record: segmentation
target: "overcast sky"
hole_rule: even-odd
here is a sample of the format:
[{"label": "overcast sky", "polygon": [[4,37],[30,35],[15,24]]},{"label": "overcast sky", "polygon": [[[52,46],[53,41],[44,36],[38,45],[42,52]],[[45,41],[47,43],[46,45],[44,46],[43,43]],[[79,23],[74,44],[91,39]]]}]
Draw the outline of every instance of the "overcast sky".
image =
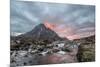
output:
[{"label": "overcast sky", "polygon": [[86,36],[93,35],[95,32],[95,6],[87,5],[82,5],[66,4],[51,3],[35,2],[30,2],[18,1],[14,1],[12,0],[11,3],[11,14],[10,12],[11,16],[11,35],[14,35],[27,32],[31,30],[37,25],[41,23],[48,23],[56,25],[54,28],[54,31],[58,33],[59,36],[66,37],[70,38],[70,39],[83,37]]}]

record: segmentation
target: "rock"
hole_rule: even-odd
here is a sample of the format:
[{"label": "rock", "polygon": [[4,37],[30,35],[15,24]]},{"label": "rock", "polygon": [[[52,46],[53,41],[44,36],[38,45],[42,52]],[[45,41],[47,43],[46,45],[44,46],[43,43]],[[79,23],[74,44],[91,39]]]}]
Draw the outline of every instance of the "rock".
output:
[{"label": "rock", "polygon": [[55,53],[61,50],[57,48],[51,50],[53,51],[51,52]]},{"label": "rock", "polygon": [[[88,62],[95,61],[95,39],[94,38],[96,37],[92,36],[90,37],[88,37],[80,40],[80,43],[77,56],[79,62]],[[82,41],[82,42],[81,43],[81,41]]]},{"label": "rock", "polygon": [[[95,49],[93,48],[91,47],[93,46],[89,47],[89,44],[85,45],[86,44],[81,44],[79,47],[78,54],[77,54],[79,62],[86,62],[95,61]],[[90,44],[93,45],[95,44]]]},{"label": "rock", "polygon": [[17,53],[17,56],[12,56],[11,54],[11,65],[12,67],[15,66],[20,66],[29,65],[33,65],[38,64],[38,60],[36,59],[40,58],[36,55],[31,54],[26,51],[15,51],[12,53]]},{"label": "rock", "polygon": [[63,51],[60,51],[56,53],[61,54],[63,55],[67,53]]},{"label": "rock", "polygon": [[59,48],[64,47],[65,44],[64,43],[60,43],[59,45],[58,43],[58,47],[61,47]]}]

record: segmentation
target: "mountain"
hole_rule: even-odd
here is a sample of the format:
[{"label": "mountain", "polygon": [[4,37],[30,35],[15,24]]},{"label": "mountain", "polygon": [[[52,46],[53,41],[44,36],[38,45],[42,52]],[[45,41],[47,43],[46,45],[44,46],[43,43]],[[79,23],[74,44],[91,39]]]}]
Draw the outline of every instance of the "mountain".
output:
[{"label": "mountain", "polygon": [[80,44],[83,43],[88,43],[86,42],[94,43],[95,41],[95,35],[92,35],[90,36],[78,39],[72,40]]},{"label": "mountain", "polygon": [[39,24],[39,25],[35,27],[32,31],[26,33],[25,36],[32,37],[36,39],[42,40],[40,39],[44,40],[42,39],[47,40],[53,40],[51,39],[56,40],[61,38],[55,33],[55,32],[48,28],[43,24]]},{"label": "mountain", "polygon": [[55,41],[59,41],[66,40],[68,41],[68,39],[62,38],[57,35],[56,32],[55,32],[49,28],[47,27],[43,24],[40,24],[38,25],[33,29],[31,31],[27,32],[24,34],[22,34],[18,36],[11,36],[11,45],[17,44],[15,45],[20,46],[20,44],[26,45],[27,44],[31,44],[29,43],[34,44],[43,44],[43,45],[51,43]]},{"label": "mountain", "polygon": [[17,36],[20,37],[32,38],[34,40],[39,41],[43,40],[42,41],[46,40],[49,41],[53,42],[51,41],[61,40],[63,38],[61,38],[56,34],[57,33],[52,30],[48,28],[43,24],[40,24],[35,27],[35,28],[28,32],[24,34]]}]

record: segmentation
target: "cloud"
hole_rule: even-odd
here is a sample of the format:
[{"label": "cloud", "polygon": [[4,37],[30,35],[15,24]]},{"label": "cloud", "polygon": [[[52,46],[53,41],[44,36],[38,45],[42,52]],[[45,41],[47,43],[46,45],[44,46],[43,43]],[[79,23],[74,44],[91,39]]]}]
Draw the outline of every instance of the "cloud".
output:
[{"label": "cloud", "polygon": [[[50,3],[37,2],[33,2],[17,1],[11,1],[11,32],[22,33],[23,33],[27,32],[31,30],[37,25],[41,23],[44,23],[46,21],[53,24],[58,25],[54,28],[54,32],[55,31],[61,36],[71,36],[73,35],[75,37],[80,37],[76,35],[78,34],[78,35],[83,33],[84,33],[84,34],[91,31],[94,32],[95,32],[94,27],[95,29],[95,6],[89,5],[82,5],[66,4]],[[90,34],[85,34],[88,35]],[[85,35],[80,35],[83,36]]]}]

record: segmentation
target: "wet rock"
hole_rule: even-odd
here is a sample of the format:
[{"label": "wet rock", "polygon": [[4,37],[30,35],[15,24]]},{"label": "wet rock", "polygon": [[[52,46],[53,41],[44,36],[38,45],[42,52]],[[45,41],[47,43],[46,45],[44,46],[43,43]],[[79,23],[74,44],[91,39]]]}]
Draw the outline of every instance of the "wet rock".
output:
[{"label": "wet rock", "polygon": [[60,49],[56,48],[51,50],[53,51],[51,52],[55,53],[60,51]]},{"label": "wet rock", "polygon": [[[28,51],[16,51],[17,55],[18,56],[12,56],[11,54],[11,66],[18,66],[29,65],[33,65],[38,63],[38,60],[35,58],[38,58],[38,56],[28,53],[26,52]],[[15,54],[15,51],[14,52]]]}]

